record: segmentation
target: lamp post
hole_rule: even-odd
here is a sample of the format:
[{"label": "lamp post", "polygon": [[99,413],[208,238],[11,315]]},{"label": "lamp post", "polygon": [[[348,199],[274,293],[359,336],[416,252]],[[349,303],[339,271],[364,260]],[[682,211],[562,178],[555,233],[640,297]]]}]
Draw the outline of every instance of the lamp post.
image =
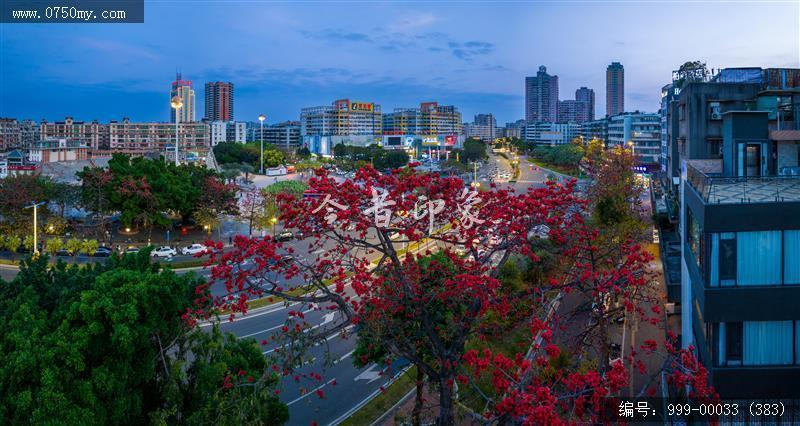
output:
[{"label": "lamp post", "polygon": [[45,202],[41,202],[37,203],[34,203],[28,206],[24,207],[25,209],[29,208],[33,208],[33,249],[32,247],[33,256],[36,257],[39,255],[37,240],[38,240],[38,235],[37,231],[38,223],[38,207],[45,204]]},{"label": "lamp post", "polygon": [[272,233],[273,239],[275,236],[275,225],[277,222],[277,218],[273,216],[270,220],[271,225],[272,229]]},{"label": "lamp post", "polygon": [[634,164],[634,166],[636,162],[635,149],[635,145],[633,141],[631,140],[632,141],[628,141],[628,145],[631,149]]},{"label": "lamp post", "polygon": [[180,110],[183,104],[181,97],[176,95],[172,98],[171,102],[171,106],[175,111],[175,135],[176,135],[174,151],[175,153],[175,166],[179,166],[179,160],[178,156],[179,148],[178,149],[179,133]]},{"label": "lamp post", "polygon": [[264,175],[264,171],[263,146],[263,123],[265,119],[266,118],[264,114],[260,114],[258,118],[258,119],[260,123],[260,174]]}]

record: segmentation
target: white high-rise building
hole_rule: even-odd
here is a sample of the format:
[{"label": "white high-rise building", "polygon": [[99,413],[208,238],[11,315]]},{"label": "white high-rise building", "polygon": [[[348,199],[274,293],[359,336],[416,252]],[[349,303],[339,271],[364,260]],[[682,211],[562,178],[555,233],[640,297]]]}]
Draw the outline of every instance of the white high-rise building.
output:
[{"label": "white high-rise building", "polygon": [[[173,97],[177,96],[181,98],[183,104],[179,111],[181,123],[193,122],[196,121],[195,112],[195,93],[193,89],[193,84],[191,80],[183,80],[180,72],[176,74],[176,80],[172,83],[168,103]],[[171,108],[170,109],[170,121],[174,123],[176,110]]]}]

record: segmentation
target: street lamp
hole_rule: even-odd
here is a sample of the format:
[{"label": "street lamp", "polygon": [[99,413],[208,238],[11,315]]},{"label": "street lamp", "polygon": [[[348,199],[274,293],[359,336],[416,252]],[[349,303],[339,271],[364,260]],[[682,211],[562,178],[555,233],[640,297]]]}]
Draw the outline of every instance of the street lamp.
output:
[{"label": "street lamp", "polygon": [[260,123],[260,174],[264,175],[263,146],[263,123],[266,118],[267,117],[263,114],[258,115],[258,119]]},{"label": "street lamp", "polygon": [[635,153],[635,145],[633,141],[632,140],[627,142],[628,145],[631,149],[632,155],[633,157],[634,163],[634,165],[636,160]]},{"label": "street lamp", "polygon": [[45,204],[45,202],[41,202],[37,203],[34,203],[31,205],[24,207],[25,209],[29,208],[33,208],[33,254],[34,258],[38,256],[39,252],[38,249],[37,238],[38,240],[37,227],[38,207]]},{"label": "street lamp", "polygon": [[176,95],[171,100],[171,106],[175,111],[175,133],[176,137],[174,150],[175,152],[175,166],[179,166],[178,151],[179,128],[180,114],[180,109],[182,108],[183,104],[181,97]]},{"label": "street lamp", "polygon": [[277,218],[273,216],[270,220],[271,225],[272,229],[272,233],[273,239],[275,236],[275,225],[277,222]]}]

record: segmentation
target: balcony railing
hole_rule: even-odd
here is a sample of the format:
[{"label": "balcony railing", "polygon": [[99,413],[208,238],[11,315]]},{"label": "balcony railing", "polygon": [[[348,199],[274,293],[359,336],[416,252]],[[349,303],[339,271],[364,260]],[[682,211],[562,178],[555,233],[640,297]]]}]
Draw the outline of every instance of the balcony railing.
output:
[{"label": "balcony railing", "polygon": [[698,193],[706,204],[735,204],[781,202],[800,202],[800,176],[733,177],[709,176],[698,170],[691,165],[687,163],[687,181]]}]

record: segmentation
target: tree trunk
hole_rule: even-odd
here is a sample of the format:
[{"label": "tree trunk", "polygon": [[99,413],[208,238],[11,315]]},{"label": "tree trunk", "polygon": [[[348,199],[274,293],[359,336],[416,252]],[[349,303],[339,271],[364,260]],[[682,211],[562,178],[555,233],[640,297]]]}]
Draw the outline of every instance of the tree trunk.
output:
[{"label": "tree trunk", "polygon": [[437,425],[442,426],[450,426],[454,425],[454,406],[452,380],[453,378],[448,376],[444,376],[440,379],[439,386],[440,399],[439,414]]},{"label": "tree trunk", "polygon": [[608,328],[607,324],[608,320],[603,309],[599,315],[598,313],[598,324],[601,343],[599,369],[601,374],[605,373],[608,369],[609,355]]},{"label": "tree trunk", "polygon": [[421,368],[417,367],[416,394],[415,405],[412,412],[412,426],[421,426],[421,413],[423,404],[424,374]]}]

